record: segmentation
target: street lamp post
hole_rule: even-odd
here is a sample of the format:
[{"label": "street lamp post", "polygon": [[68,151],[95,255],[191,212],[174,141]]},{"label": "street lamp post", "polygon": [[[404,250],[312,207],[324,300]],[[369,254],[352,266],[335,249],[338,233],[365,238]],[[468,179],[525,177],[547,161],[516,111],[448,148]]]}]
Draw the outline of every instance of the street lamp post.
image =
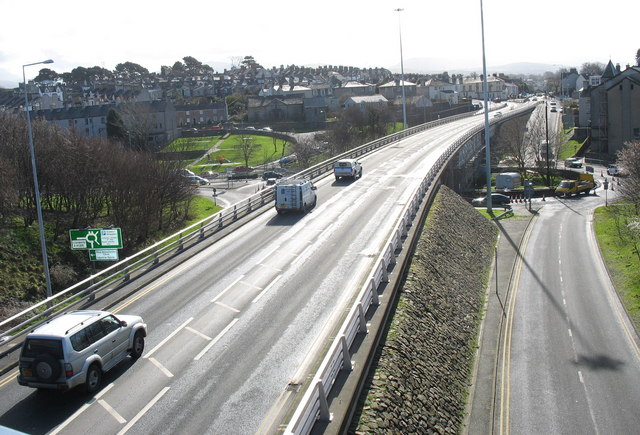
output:
[{"label": "street lamp post", "polygon": [[484,113],[485,149],[486,169],[487,197],[486,202],[487,206],[487,210],[490,214],[492,211],[491,180],[490,140],[490,131],[488,110],[489,112],[488,103],[488,91],[486,67],[485,44],[484,30],[483,9],[483,2],[480,0],[481,23],[482,41],[482,52],[483,74]]},{"label": "street lamp post", "polygon": [[[407,129],[408,125],[407,124],[406,107],[405,84],[403,61],[402,36],[400,14],[398,14],[399,36],[400,49],[401,65],[401,86],[402,98],[403,120],[403,129]],[[401,12],[405,9],[399,8],[393,10],[397,12]]]},{"label": "street lamp post", "polygon": [[35,193],[35,199],[42,255],[44,272],[46,283],[47,298],[52,297],[52,291],[45,237],[44,226],[41,206],[40,193],[36,165],[36,160],[30,116],[26,77],[25,70],[26,67],[40,64],[50,64],[54,61],[48,58],[48,60],[27,64],[22,66],[23,72],[25,107],[27,123],[28,139]]}]

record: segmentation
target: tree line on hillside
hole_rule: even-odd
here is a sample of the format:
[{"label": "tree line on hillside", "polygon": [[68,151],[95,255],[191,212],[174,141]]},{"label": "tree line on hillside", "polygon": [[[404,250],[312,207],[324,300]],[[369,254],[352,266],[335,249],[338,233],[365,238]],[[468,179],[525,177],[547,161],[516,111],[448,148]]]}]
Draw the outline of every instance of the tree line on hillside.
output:
[{"label": "tree line on hillside", "polygon": [[[69,130],[61,130],[43,121],[32,122],[42,208],[46,225],[48,241],[57,241],[72,228],[80,228],[114,226],[122,228],[125,248],[129,252],[149,238],[154,232],[168,229],[186,220],[192,188],[187,185],[175,164],[158,162],[152,154],[133,151],[107,139],[82,137]],[[15,225],[16,220],[26,227],[31,226],[36,220],[35,193],[25,117],[0,111],[0,222],[5,228]]]}]

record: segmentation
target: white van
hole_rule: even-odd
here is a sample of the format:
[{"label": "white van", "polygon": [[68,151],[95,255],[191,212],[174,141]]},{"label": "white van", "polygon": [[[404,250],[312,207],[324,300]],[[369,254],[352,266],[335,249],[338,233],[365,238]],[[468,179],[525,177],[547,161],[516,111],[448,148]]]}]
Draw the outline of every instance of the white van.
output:
[{"label": "white van", "polygon": [[495,182],[496,189],[508,189],[510,190],[520,186],[521,184],[521,178],[519,173],[515,172],[509,172],[505,173],[497,174]]},{"label": "white van", "polygon": [[310,180],[304,179],[289,179],[278,182],[275,186],[275,207],[278,214],[290,211],[306,212],[315,206],[317,201],[316,188]]}]

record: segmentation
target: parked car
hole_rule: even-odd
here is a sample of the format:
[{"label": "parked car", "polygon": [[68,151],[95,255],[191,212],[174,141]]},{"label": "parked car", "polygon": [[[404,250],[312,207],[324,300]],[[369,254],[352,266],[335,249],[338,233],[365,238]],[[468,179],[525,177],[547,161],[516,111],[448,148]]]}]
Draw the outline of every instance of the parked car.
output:
[{"label": "parked car", "polygon": [[[501,206],[510,204],[510,197],[506,195],[497,193],[492,193],[491,195],[492,201],[492,205],[497,205]],[[472,205],[476,207],[482,207],[486,206],[487,197],[486,196],[479,197],[472,200]]]},{"label": "parked car", "polygon": [[189,183],[190,184],[195,186],[206,185],[210,182],[201,176],[194,175],[192,176],[185,177],[186,179]]},{"label": "parked car", "polygon": [[620,175],[621,172],[619,167],[617,165],[613,164],[611,165],[609,165],[607,169],[607,174],[611,176],[616,176]]},{"label": "parked car", "polygon": [[16,379],[20,385],[41,389],[68,390],[83,384],[87,392],[92,393],[96,392],[100,386],[103,374],[114,367],[128,356],[137,359],[142,355],[144,348],[144,339],[147,334],[147,326],[139,316],[131,315],[116,315],[103,311],[74,311],[55,318],[42,325],[37,327],[28,334],[23,344],[19,359],[19,373]]},{"label": "parked car", "polygon": [[262,179],[265,180],[272,178],[279,179],[283,177],[285,175],[284,174],[274,171],[264,171],[262,175]]},{"label": "parked car", "polygon": [[268,178],[266,181],[266,185],[268,186],[275,185],[277,183],[277,179],[275,178]]},{"label": "parked car", "polygon": [[214,179],[219,177],[219,173],[211,171],[206,171],[202,173],[201,172],[201,176],[204,178],[209,179]]},{"label": "parked car", "polygon": [[238,166],[233,169],[233,172],[250,172],[255,170],[256,169],[252,167],[242,166]]}]

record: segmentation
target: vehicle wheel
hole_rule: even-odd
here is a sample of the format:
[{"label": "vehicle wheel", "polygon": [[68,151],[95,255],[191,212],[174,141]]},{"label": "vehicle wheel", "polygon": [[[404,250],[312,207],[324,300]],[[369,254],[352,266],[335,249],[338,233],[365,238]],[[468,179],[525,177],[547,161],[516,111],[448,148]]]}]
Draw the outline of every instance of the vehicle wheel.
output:
[{"label": "vehicle wheel", "polygon": [[52,355],[48,354],[42,354],[37,357],[34,362],[34,368],[36,373],[36,377],[40,380],[46,382],[51,382],[56,380],[59,376],[61,372],[61,367],[59,361],[55,359]]},{"label": "vehicle wheel", "polygon": [[95,393],[99,388],[102,378],[102,371],[98,364],[95,363],[90,366],[88,370],[86,379],[85,388],[87,393]]},{"label": "vehicle wheel", "polygon": [[137,331],[134,336],[133,341],[133,345],[131,353],[132,358],[137,359],[141,357],[144,350],[144,337],[142,331]]},{"label": "vehicle wheel", "polygon": [[339,181],[341,179],[339,178],[341,177],[337,176],[335,177],[336,181]]}]

